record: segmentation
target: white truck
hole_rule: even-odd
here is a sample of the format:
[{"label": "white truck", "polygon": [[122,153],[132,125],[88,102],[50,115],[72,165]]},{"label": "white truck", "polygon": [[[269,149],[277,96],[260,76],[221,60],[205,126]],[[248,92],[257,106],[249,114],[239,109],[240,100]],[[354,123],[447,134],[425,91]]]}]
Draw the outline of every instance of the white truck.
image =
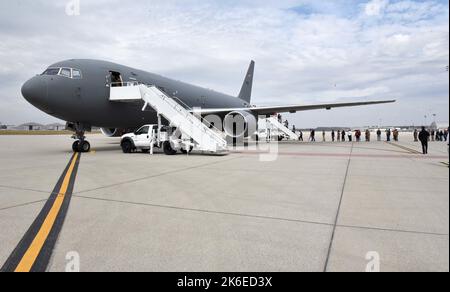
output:
[{"label": "white truck", "polygon": [[149,153],[153,154],[153,148],[162,148],[166,155],[174,155],[179,151],[184,154],[188,154],[193,150],[194,146],[191,139],[183,138],[183,135],[174,128],[166,126],[151,125],[145,125],[133,133],[124,134],[121,138],[121,147],[124,153],[131,153],[140,150],[145,153]]}]

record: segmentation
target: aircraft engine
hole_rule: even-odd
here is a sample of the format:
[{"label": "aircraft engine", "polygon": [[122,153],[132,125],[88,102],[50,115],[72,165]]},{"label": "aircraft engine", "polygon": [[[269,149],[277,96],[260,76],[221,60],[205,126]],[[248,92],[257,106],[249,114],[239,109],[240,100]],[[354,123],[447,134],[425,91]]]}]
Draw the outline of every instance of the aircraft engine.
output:
[{"label": "aircraft engine", "polygon": [[101,132],[104,133],[102,134],[108,137],[120,137],[126,133],[126,131],[125,129],[107,128],[101,128]]},{"label": "aircraft engine", "polygon": [[225,116],[224,123],[224,128],[225,132],[228,136],[237,138],[246,137],[250,136],[256,133],[257,129],[257,119],[252,113],[244,111],[233,111]]}]

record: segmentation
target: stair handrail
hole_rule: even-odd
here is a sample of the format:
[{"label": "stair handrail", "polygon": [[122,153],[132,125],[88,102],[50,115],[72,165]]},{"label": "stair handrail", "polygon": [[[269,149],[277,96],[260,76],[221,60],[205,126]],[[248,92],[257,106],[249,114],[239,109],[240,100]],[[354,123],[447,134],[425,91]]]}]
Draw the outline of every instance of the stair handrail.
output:
[{"label": "stair handrail", "polygon": [[[176,102],[176,104],[174,108],[180,112],[180,113],[183,112],[175,107],[181,103],[181,105],[188,111],[192,111],[193,113],[193,109],[177,97],[168,96],[168,94],[164,92],[156,86],[152,85],[145,84],[141,84],[147,87],[153,87],[157,89],[162,92],[163,92],[163,94],[159,93],[163,100],[167,103],[173,107],[173,106],[170,101],[170,99],[175,100],[173,101],[177,100],[180,102]],[[208,121],[204,119],[201,121],[191,114],[188,114],[184,117],[191,119],[192,117],[198,120],[206,126],[207,128],[202,129],[204,133],[208,134],[209,136],[214,135],[216,139],[220,139],[220,142],[227,142],[213,130],[220,131],[219,129],[214,126]],[[208,128],[212,130],[213,133],[207,131]]]}]

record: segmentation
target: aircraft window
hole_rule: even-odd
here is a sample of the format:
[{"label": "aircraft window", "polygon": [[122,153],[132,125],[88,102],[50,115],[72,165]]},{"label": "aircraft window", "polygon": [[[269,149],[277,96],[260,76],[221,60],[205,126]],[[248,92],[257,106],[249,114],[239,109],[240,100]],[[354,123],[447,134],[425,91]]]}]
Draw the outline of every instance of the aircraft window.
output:
[{"label": "aircraft window", "polygon": [[77,69],[73,69],[72,72],[72,78],[79,79],[83,78],[82,77],[81,71]]},{"label": "aircraft window", "polygon": [[62,68],[59,74],[60,75],[64,77],[72,78],[71,77],[71,69],[66,68]]},{"label": "aircraft window", "polygon": [[50,68],[46,70],[42,75],[58,75],[60,70],[60,68]]}]

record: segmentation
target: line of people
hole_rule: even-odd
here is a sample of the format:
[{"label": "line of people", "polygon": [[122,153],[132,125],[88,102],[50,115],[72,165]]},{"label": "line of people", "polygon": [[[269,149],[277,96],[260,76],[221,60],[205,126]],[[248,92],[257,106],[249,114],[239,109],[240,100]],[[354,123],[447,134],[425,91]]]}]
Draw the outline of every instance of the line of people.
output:
[{"label": "line of people", "polygon": [[[353,142],[354,139],[357,142],[361,142],[363,134],[361,130],[357,130],[353,131],[349,130],[332,130],[331,135],[331,141],[334,142],[347,142],[345,141]],[[396,129],[393,130],[389,129],[385,131],[386,135],[386,141],[390,142],[393,137],[393,140],[399,142],[400,132]],[[298,133],[300,141],[304,142],[304,134],[302,130],[297,130],[295,126],[293,126],[292,130],[294,133]],[[364,137],[366,142],[371,142],[372,137],[372,133],[368,128],[364,133]],[[311,129],[308,141],[311,142],[316,142],[316,130]],[[382,141],[382,132],[379,128],[376,133],[377,141]],[[327,132],[322,130],[322,141],[325,142],[327,141]]]},{"label": "line of people", "polygon": [[[424,155],[428,154],[429,142],[445,142],[449,143],[449,134],[450,128],[438,130],[434,129],[428,130],[423,126],[421,130],[415,129],[413,133],[415,143],[416,142],[421,142]],[[354,137],[357,142],[361,142],[363,134],[361,130],[357,130],[353,131],[349,130],[332,130],[331,135],[331,142],[345,142],[347,141],[352,142]],[[399,143],[400,133],[398,129],[391,129],[389,128],[385,130],[385,141],[388,142],[394,141]],[[304,142],[304,134],[302,130],[297,130],[294,124],[292,128],[293,133],[298,133],[300,142]],[[371,142],[372,136],[372,132],[368,129],[364,130],[365,142]],[[311,142],[316,142],[316,129],[311,129],[308,141]],[[376,132],[376,138],[378,142],[382,141],[383,130],[379,129]],[[326,143],[327,139],[326,131],[322,131],[322,141]],[[289,122],[286,120],[284,124],[286,128],[289,128]],[[279,122],[282,123],[282,116],[278,115]]]},{"label": "line of people", "polygon": [[422,127],[422,130],[419,132],[416,128],[415,130],[413,136],[414,134],[414,141],[417,142],[421,141],[423,153],[424,155],[428,154],[429,142],[444,142],[449,143],[449,133],[450,127],[445,130],[432,130],[428,131],[425,127]]},{"label": "line of people", "polygon": [[[449,133],[449,129],[441,130],[435,130],[433,129],[428,131],[429,135],[429,142],[436,142],[434,141],[441,142],[446,142],[448,139]],[[419,142],[419,131],[416,129],[415,128],[414,135],[414,140],[415,142]]]},{"label": "line of people", "polygon": [[[419,132],[416,128],[413,133],[415,142],[421,142],[422,146],[423,154],[428,154],[429,142],[440,141],[448,143],[449,139],[449,132],[450,128],[444,130],[440,130],[438,134],[434,130],[429,131],[424,127],[421,128],[423,129]],[[331,136],[331,141],[334,142],[347,142],[345,141],[353,142],[353,135],[355,138],[356,142],[360,142],[362,139],[362,131],[358,130],[353,132],[349,130],[336,131],[332,129]],[[390,130],[392,129],[387,129],[385,132],[387,142],[391,142],[392,137],[394,141],[398,142],[399,140],[400,133],[398,129]],[[311,129],[310,134],[308,141],[311,142],[316,142],[316,130]],[[365,142],[371,142],[371,138],[372,134],[368,128],[365,132]],[[382,133],[381,129],[376,130],[377,141],[382,141]],[[304,136],[303,131],[299,130],[298,132],[300,141],[304,142]],[[322,141],[326,143],[326,133],[324,130],[322,133]],[[293,126],[293,131],[296,132],[295,126]]]}]

